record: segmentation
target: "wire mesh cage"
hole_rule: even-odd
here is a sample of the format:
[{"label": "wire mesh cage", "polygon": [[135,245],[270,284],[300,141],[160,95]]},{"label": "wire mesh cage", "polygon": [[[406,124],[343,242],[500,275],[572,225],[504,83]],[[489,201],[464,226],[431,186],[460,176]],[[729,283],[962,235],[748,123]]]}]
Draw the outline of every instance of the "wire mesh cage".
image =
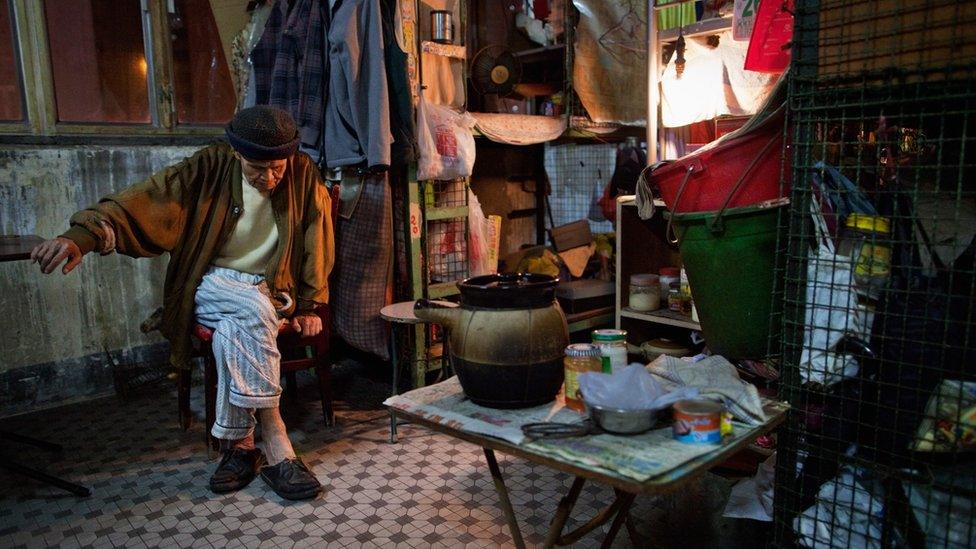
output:
[{"label": "wire mesh cage", "polygon": [[545,169],[551,185],[551,194],[548,199],[553,226],[559,226],[582,219],[588,220],[592,233],[608,232],[613,230],[613,223],[606,219],[598,203],[613,175],[618,146],[616,143],[583,144],[569,143],[556,145],[546,144],[544,154]]},{"label": "wire mesh cage", "polygon": [[973,314],[976,297],[976,166],[973,155],[976,102],[976,39],[971,30],[976,14],[973,2],[882,0],[878,2],[796,1],[790,96],[792,155],[792,201],[780,249],[785,253],[782,394],[794,407],[778,445],[774,536],[777,545],[829,547],[976,546],[976,325]]},{"label": "wire mesh cage", "polygon": [[427,258],[428,272],[428,284],[456,282],[468,276],[468,224],[463,209],[467,204],[468,186],[466,180],[461,179],[450,181],[426,181],[423,187],[425,198]]}]

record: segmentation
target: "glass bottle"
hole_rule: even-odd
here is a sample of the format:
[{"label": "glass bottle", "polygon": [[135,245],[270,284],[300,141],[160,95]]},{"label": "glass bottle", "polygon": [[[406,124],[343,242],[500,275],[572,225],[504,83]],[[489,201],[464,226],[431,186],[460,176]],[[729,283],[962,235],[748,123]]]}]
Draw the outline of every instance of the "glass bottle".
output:
[{"label": "glass bottle", "polygon": [[578,375],[584,372],[602,372],[602,367],[599,348],[591,344],[571,344],[565,349],[564,366],[565,373],[564,384],[564,399],[567,407],[577,411],[584,411],[584,404],[580,397]]}]

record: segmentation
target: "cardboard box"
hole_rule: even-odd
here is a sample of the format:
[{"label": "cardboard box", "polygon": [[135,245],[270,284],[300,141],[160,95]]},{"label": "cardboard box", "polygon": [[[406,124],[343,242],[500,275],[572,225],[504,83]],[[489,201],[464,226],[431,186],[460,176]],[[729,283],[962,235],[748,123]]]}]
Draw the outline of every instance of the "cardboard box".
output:
[{"label": "cardboard box", "polygon": [[593,239],[588,220],[580,220],[550,229],[550,235],[557,253],[578,247],[589,245]]},{"label": "cardboard box", "polygon": [[556,290],[556,297],[564,311],[568,314],[574,314],[587,311],[614,306],[614,299],[615,295],[614,286],[612,282],[598,280],[586,279],[558,283]]}]

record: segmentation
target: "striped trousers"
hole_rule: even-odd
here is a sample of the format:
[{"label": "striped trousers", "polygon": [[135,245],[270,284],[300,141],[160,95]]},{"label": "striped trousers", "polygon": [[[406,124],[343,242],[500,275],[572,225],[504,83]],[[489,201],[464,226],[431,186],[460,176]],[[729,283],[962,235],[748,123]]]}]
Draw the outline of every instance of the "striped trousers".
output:
[{"label": "striped trousers", "polygon": [[211,433],[217,439],[238,440],[254,433],[256,408],[273,408],[278,406],[281,392],[280,377],[280,356],[276,341],[279,328],[279,318],[271,299],[263,276],[244,273],[220,267],[211,267],[205,275],[195,295],[195,311],[197,322],[214,330],[212,345],[218,374],[216,409],[216,420]]}]

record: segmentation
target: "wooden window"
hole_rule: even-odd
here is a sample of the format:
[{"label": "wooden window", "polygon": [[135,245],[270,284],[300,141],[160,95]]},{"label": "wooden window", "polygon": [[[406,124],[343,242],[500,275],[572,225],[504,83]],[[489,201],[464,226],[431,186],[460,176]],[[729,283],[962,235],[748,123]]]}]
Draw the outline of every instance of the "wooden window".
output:
[{"label": "wooden window", "polygon": [[21,122],[25,120],[23,89],[19,66],[14,27],[9,2],[0,0],[0,122]]},{"label": "wooden window", "polygon": [[229,36],[247,20],[242,6],[223,9],[235,21],[216,20],[211,0],[0,0],[0,134],[6,134],[5,143],[18,142],[18,136],[213,136],[222,133],[222,127],[236,111],[236,94],[227,58]]},{"label": "wooden window", "polygon": [[233,116],[235,108],[235,91],[219,32],[209,0],[176,0],[175,11],[169,18],[172,49],[174,89],[176,91],[177,124],[224,124]]},{"label": "wooden window", "polygon": [[44,12],[50,55],[58,122],[111,123],[136,123],[147,124],[151,122],[148,69],[142,22],[142,10],[137,0],[44,0]]}]

